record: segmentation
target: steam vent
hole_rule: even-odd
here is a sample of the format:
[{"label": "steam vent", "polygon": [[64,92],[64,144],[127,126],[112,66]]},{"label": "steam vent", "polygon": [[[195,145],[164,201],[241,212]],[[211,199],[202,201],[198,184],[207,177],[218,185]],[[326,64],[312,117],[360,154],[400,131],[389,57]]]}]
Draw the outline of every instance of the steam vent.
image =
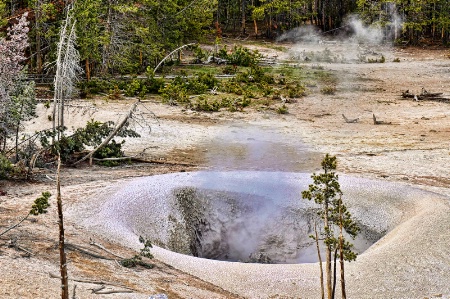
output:
[{"label": "steam vent", "polygon": [[[275,294],[294,294],[301,284],[303,294],[314,296],[318,286],[316,252],[309,236],[313,231],[314,204],[301,198],[301,191],[306,190],[312,181],[310,174],[301,173],[249,171],[215,172],[200,171],[167,174],[135,179],[102,191],[103,195],[92,201],[93,211],[83,211],[84,224],[112,239],[137,249],[142,246],[137,242],[139,235],[151,240],[155,247],[151,250],[157,258],[173,266],[226,289],[253,298],[266,298]],[[356,261],[348,264],[347,269],[351,288],[365,288],[365,285],[358,285],[358,276],[370,277],[377,271],[385,271],[383,275],[392,275],[391,268],[418,250],[424,250],[421,241],[431,245],[437,240],[426,234],[426,228],[440,215],[434,211],[427,214],[427,202],[441,200],[444,196],[403,185],[340,175],[339,180],[346,204],[362,229],[359,238],[354,241],[356,249],[360,255]],[[420,259],[411,256],[411,261],[421,263]],[[422,282],[413,282],[419,287]]]}]

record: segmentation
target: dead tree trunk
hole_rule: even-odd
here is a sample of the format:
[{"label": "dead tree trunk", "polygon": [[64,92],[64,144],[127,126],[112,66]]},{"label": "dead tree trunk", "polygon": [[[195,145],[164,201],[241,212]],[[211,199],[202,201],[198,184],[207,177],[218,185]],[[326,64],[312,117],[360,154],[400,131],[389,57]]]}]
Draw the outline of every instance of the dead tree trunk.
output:
[{"label": "dead tree trunk", "polygon": [[67,264],[65,251],[64,228],[63,218],[62,203],[60,188],[60,169],[61,161],[60,156],[58,156],[57,179],[57,205],[59,221],[58,220],[59,228],[59,244],[60,262],[61,284],[62,291],[61,296],[62,299],[69,299],[68,277],[67,270]]},{"label": "dead tree trunk", "polygon": [[54,82],[53,131],[57,136],[59,141],[61,130],[56,130],[63,127],[64,127],[64,106],[65,100],[70,98],[74,89],[78,74],[82,72],[82,70],[79,64],[80,57],[75,45],[76,41],[75,20],[72,13],[72,7],[70,4],[67,9],[67,15],[63,25],[60,31],[60,39],[58,43],[56,66],[56,72]]}]

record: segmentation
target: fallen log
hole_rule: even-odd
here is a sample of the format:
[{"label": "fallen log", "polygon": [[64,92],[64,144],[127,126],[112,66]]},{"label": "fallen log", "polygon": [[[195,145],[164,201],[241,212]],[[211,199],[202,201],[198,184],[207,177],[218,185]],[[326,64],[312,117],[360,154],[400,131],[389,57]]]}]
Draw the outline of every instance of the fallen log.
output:
[{"label": "fallen log", "polygon": [[125,258],[121,256],[116,254],[113,252],[107,249],[103,246],[101,244],[95,243],[91,238],[90,243],[91,244],[89,245],[94,246],[114,256],[122,260],[125,259]]},{"label": "fallen log", "polygon": [[108,260],[114,260],[113,258],[109,258],[105,256],[98,254],[98,253],[82,247],[82,246],[77,245],[65,242],[67,243],[64,244],[66,249],[71,250],[77,251],[79,252],[95,258],[103,259]]},{"label": "fallen log", "polygon": [[142,158],[131,156],[123,156],[125,157],[109,158],[101,158],[103,159],[97,158],[92,158],[92,160],[97,161],[119,161],[128,160],[132,162],[146,163],[155,164],[161,164],[179,166],[194,167],[198,166],[193,164],[181,162],[168,161],[154,160],[147,160]]},{"label": "fallen log", "polygon": [[130,290],[106,290],[104,291],[97,291],[93,293],[96,294],[106,294],[123,293],[131,293],[134,291]]},{"label": "fallen log", "polygon": [[[107,285],[118,287],[126,289],[133,291],[137,291],[136,290],[132,288],[122,284],[118,283],[104,281],[94,280],[85,279],[77,278],[69,278],[70,281],[74,281],[76,282],[92,284]],[[49,276],[52,278],[56,278],[60,279],[61,277],[58,275],[49,272]]]},{"label": "fallen log", "polygon": [[342,115],[346,123],[357,123],[359,120],[359,118],[353,119],[348,119],[343,113]]},{"label": "fallen log", "polygon": [[424,100],[428,101],[449,102],[450,102],[450,98],[445,97],[442,92],[431,93],[425,90],[424,90],[419,94],[414,94],[409,92],[409,90],[405,90],[407,91],[402,92],[402,98],[409,98],[413,99],[417,101],[424,101]]}]

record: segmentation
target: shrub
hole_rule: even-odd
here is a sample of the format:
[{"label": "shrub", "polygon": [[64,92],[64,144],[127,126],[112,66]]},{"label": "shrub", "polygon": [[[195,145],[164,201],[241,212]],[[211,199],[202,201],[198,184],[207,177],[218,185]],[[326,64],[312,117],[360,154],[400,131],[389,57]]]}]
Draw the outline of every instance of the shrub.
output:
[{"label": "shrub", "polygon": [[216,112],[221,108],[222,104],[216,100],[212,101],[208,101],[208,99],[206,97],[202,96],[201,95],[193,105],[192,103],[192,109],[197,111]]},{"label": "shrub", "polygon": [[143,86],[141,86],[141,84],[139,80],[135,79],[133,79],[127,86],[125,93],[126,96],[131,97],[136,95],[141,92],[143,88],[146,88]]},{"label": "shrub", "polygon": [[258,51],[251,51],[247,48],[240,46],[234,46],[234,47],[230,54],[228,54],[226,46],[218,51],[218,57],[228,60],[228,64],[240,66],[244,66],[249,67],[247,66],[256,65],[260,61],[261,55]]},{"label": "shrub", "polygon": [[[104,146],[95,152],[94,157],[97,158],[101,159],[108,158],[116,158],[123,157],[124,154],[122,150],[122,145],[126,142],[123,140],[122,142],[118,143],[114,140],[113,139],[110,143]],[[120,165],[124,160],[122,161],[99,161],[99,164],[110,167]]]},{"label": "shrub", "polygon": [[331,95],[335,94],[336,90],[336,87],[328,85],[329,86],[325,86],[321,88],[321,93],[327,95]]},{"label": "shrub", "polygon": [[119,100],[123,98],[120,89],[119,89],[117,84],[116,86],[115,84],[114,89],[110,90],[108,94],[108,99],[113,100]]},{"label": "shrub", "polygon": [[119,263],[123,266],[128,268],[135,267],[139,265],[145,268],[150,269],[154,267],[154,266],[155,265],[144,262],[142,258],[145,257],[151,259],[153,259],[153,255],[151,254],[150,250],[153,246],[149,240],[145,240],[142,236],[139,237],[139,241],[142,245],[143,243],[145,247],[140,250],[139,254],[134,255],[132,258],[124,259],[120,260]]},{"label": "shrub", "polygon": [[279,114],[287,114],[288,112],[288,108],[284,103],[283,105],[277,108],[276,111]]},{"label": "shrub", "polygon": [[194,63],[202,63],[202,62],[207,56],[207,52],[202,49],[201,48],[199,45],[196,44],[192,46],[191,47],[194,54]]},{"label": "shrub", "polygon": [[306,88],[302,85],[298,83],[294,85],[290,85],[286,87],[288,97],[292,98],[296,98],[301,97],[306,95]]},{"label": "shrub", "polygon": [[383,54],[379,59],[375,58],[368,58],[368,63],[383,63],[385,62],[385,58]]},{"label": "shrub", "polygon": [[211,89],[215,87],[218,83],[219,82],[218,79],[214,78],[216,77],[210,73],[203,73],[205,74],[201,74],[194,78],[196,80],[207,86],[207,88]]},{"label": "shrub", "polygon": [[237,95],[241,95],[245,92],[244,91],[240,84],[233,79],[234,80],[229,80],[222,83],[221,87],[221,91],[229,93],[233,93]]},{"label": "shrub", "polygon": [[8,174],[12,171],[13,167],[10,161],[7,157],[0,153],[0,179],[5,179],[10,175]]},{"label": "shrub", "polygon": [[163,103],[167,103],[170,105],[176,105],[179,103],[188,103],[189,101],[185,84],[178,84],[174,81],[163,88],[159,90],[161,94],[163,99]]},{"label": "shrub", "polygon": [[235,65],[227,65],[222,69],[222,73],[227,75],[236,74],[237,70],[237,66]]}]

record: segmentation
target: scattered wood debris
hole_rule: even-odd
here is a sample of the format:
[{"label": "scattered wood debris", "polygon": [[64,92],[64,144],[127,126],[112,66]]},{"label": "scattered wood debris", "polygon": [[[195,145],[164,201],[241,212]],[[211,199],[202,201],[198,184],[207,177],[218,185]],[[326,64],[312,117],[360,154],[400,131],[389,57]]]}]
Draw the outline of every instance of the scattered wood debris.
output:
[{"label": "scattered wood debris", "polygon": [[[126,289],[128,294],[128,292],[137,291],[133,288],[131,288],[123,284],[110,281],[95,280],[80,278],[69,278],[69,280],[82,283],[93,284],[95,284],[102,285],[96,289],[94,289],[96,293],[97,293],[105,288],[104,286],[109,286],[121,288]],[[49,272],[50,278],[56,278],[60,279],[61,277],[58,275],[51,272]],[[120,290],[117,292],[123,293],[125,292],[124,290]]]},{"label": "scattered wood debris", "polygon": [[359,120],[359,118],[352,119],[348,119],[343,113],[342,115],[346,123],[357,123]]},{"label": "scattered wood debris", "polygon": [[373,113],[373,119],[374,125],[388,125],[392,124],[392,122],[388,122],[377,120],[375,115]]},{"label": "scattered wood debris", "polygon": [[403,92],[402,93],[402,98],[410,98],[415,100],[416,101],[425,101],[423,100],[431,101],[446,102],[450,103],[450,98],[443,95],[443,93],[441,92],[432,93],[427,91],[426,89],[422,88],[422,90],[420,94],[414,94],[409,92],[411,91],[407,90]]}]

